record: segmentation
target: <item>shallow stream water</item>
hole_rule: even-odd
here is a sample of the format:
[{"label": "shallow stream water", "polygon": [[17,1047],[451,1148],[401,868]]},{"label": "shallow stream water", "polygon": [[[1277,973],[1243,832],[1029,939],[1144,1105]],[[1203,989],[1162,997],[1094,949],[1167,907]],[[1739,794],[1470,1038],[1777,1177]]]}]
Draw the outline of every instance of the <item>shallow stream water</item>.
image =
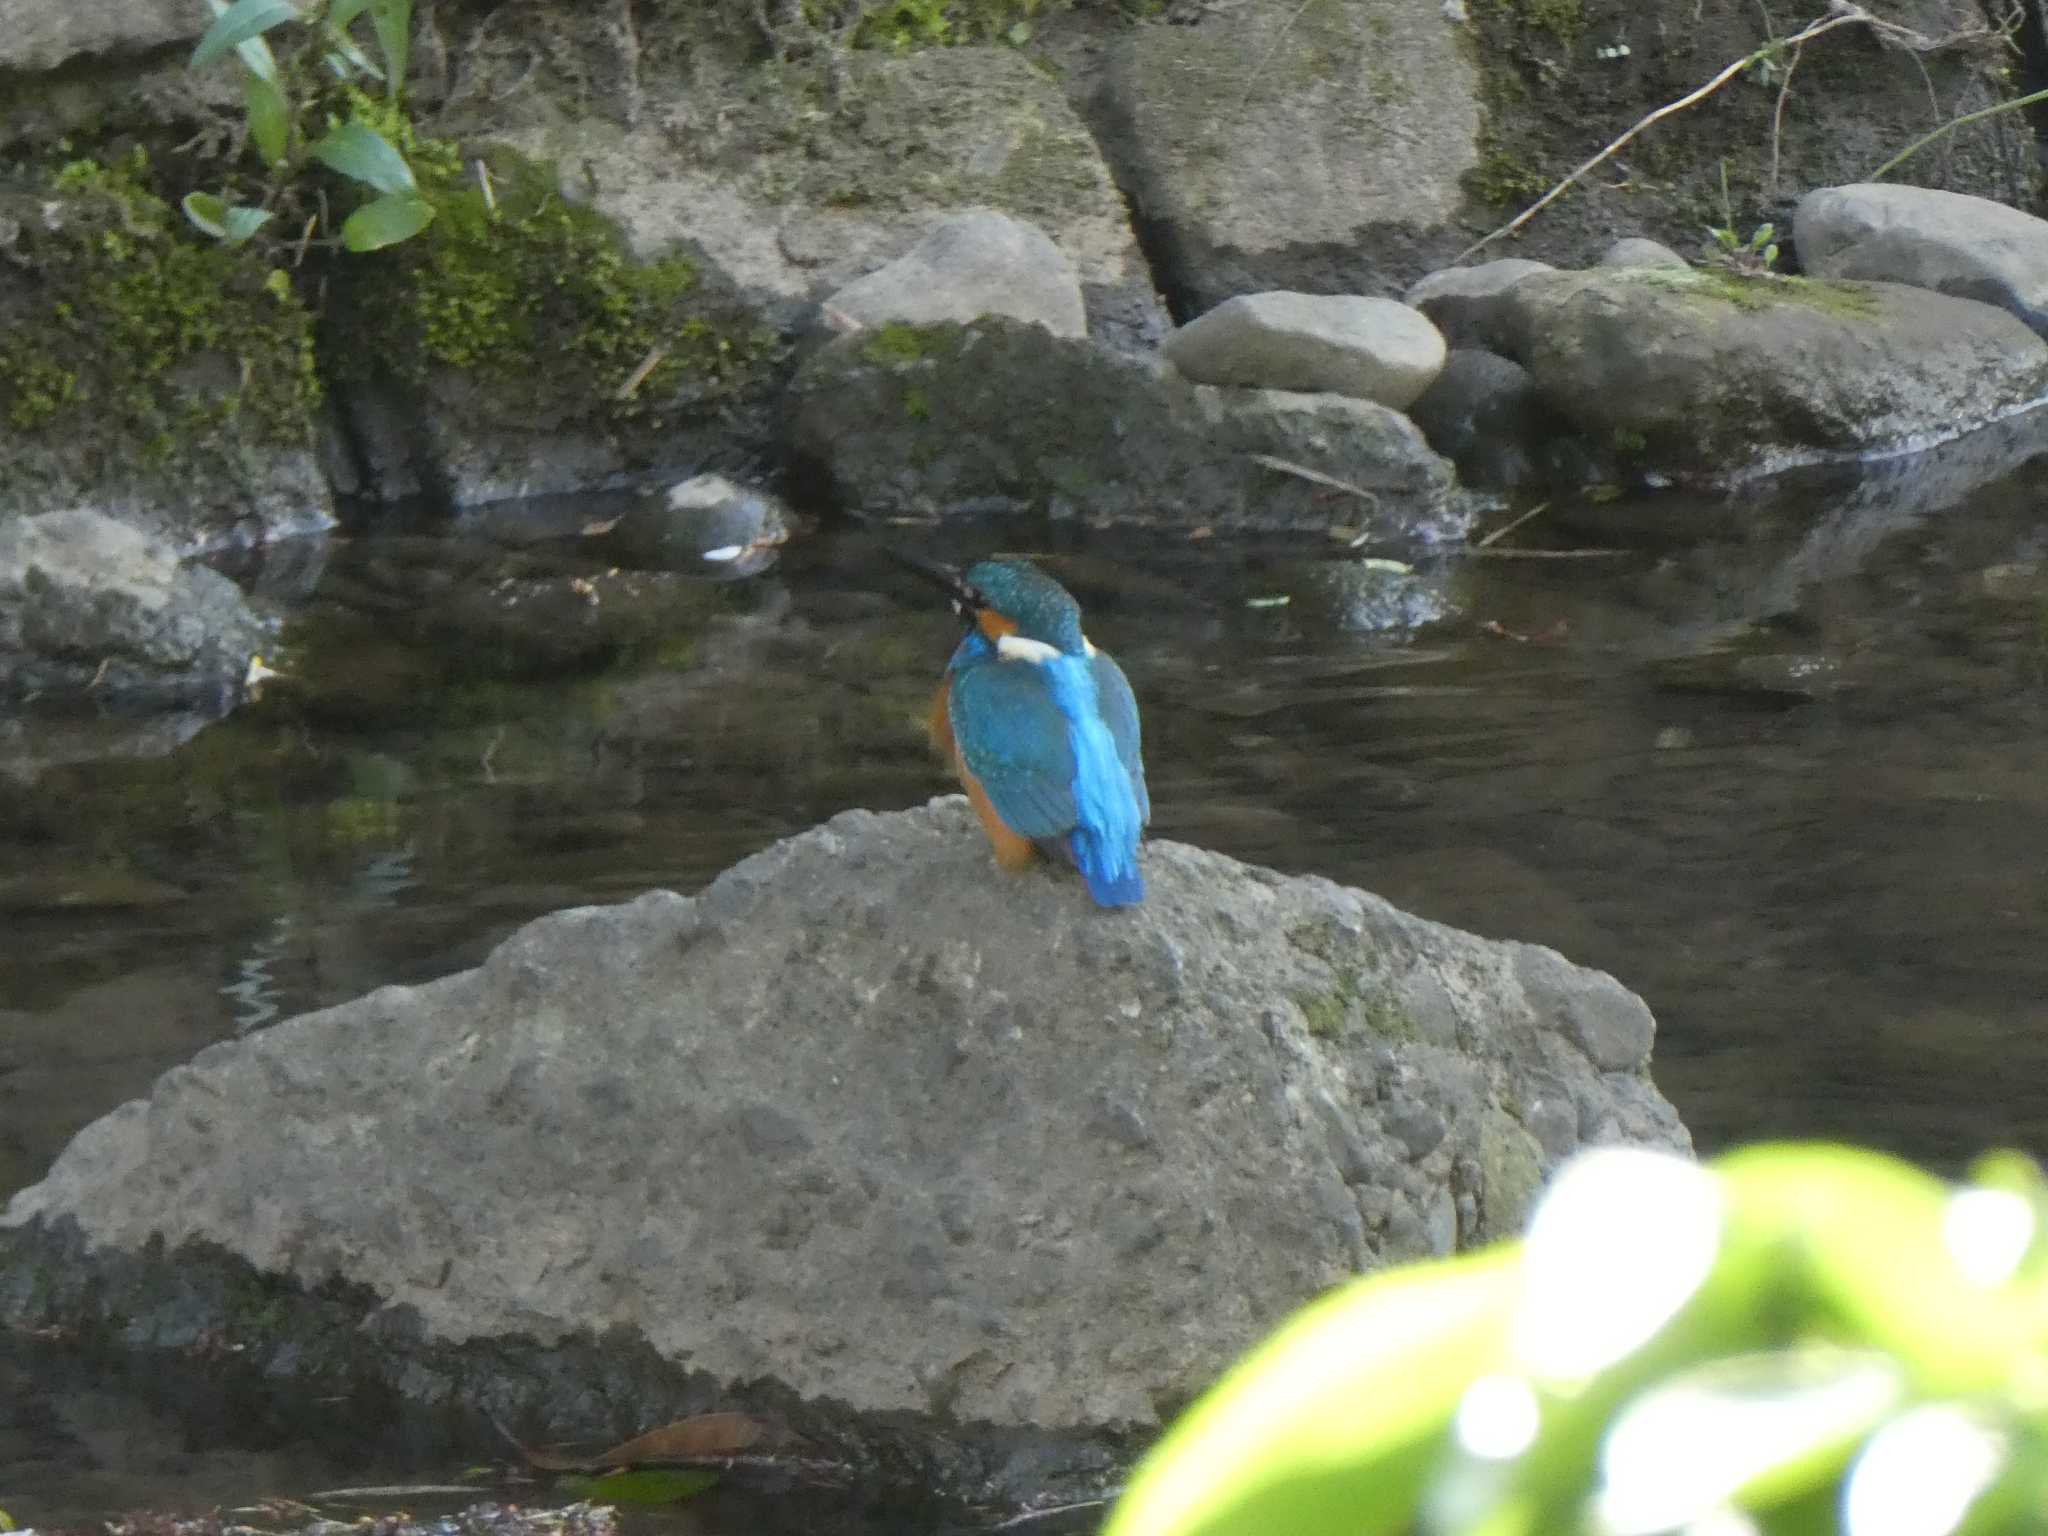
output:
[{"label": "shallow stream water", "polygon": [[[1445,553],[1404,572],[1328,547],[1116,540],[1027,524],[887,536],[944,559],[1003,549],[1037,553],[1082,599],[1091,637],[1120,656],[1144,705],[1156,834],[1377,891],[1405,908],[1486,934],[1547,943],[1641,991],[1661,1021],[1654,1073],[1706,1151],[1762,1136],[1842,1136],[1951,1168],[1993,1143],[2048,1152],[2048,517],[2048,424],[2028,419],[1914,459],[1706,497],[1554,505],[1483,554]],[[691,891],[744,854],[850,806],[906,807],[949,787],[921,744],[920,714],[955,633],[952,619],[859,528],[811,534],[744,581],[615,570],[600,538],[608,504],[591,500],[468,526],[368,520],[321,544],[276,552],[242,573],[292,617],[263,696],[164,754],[64,761],[138,734],[119,721],[0,722],[0,1194],[35,1179],[71,1134],[207,1043],[390,983],[469,966],[526,917],[662,886]],[[0,1509],[42,1523],[131,1504],[229,1501],[420,1472],[399,1446],[327,1451],[250,1417],[221,1443],[221,1421],[108,1384],[67,1380],[6,1354],[15,1389],[0,1420]],[[772,1529],[776,1517],[742,1501],[728,1519],[707,1505],[689,1529]],[[938,1528],[891,1512],[875,1528]]]}]

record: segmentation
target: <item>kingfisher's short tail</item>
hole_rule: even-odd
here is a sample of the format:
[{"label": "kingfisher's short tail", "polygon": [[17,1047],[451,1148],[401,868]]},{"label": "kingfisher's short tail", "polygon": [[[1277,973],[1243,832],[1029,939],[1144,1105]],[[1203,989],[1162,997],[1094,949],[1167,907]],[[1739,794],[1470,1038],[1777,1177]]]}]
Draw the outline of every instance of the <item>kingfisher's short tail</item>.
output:
[{"label": "kingfisher's short tail", "polygon": [[1085,828],[1077,828],[1068,836],[1069,851],[1093,899],[1100,907],[1111,908],[1135,905],[1145,897],[1145,886],[1137,864],[1136,845],[1113,846],[1099,835]]}]

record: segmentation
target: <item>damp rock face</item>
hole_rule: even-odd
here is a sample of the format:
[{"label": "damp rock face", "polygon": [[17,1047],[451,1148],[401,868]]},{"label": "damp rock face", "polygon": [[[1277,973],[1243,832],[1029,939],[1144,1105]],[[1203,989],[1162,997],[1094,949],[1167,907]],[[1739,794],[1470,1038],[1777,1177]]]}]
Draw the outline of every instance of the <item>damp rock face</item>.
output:
[{"label": "damp rock face", "polygon": [[599,1433],[685,1405],[768,1406],[825,1445],[964,1448],[939,1481],[998,1480],[1025,1436],[1040,1447],[1025,1474],[1040,1487],[1149,1431],[1292,1308],[1350,1275],[1513,1233],[1556,1162],[1595,1141],[1686,1148],[1687,1133],[1650,1081],[1651,1013],[1616,981],[1535,946],[1489,941],[1407,915],[1371,895],[1164,841],[1146,847],[1144,905],[1105,915],[1065,871],[998,876],[964,799],[892,815],[850,812],[739,863],[693,899],[658,890],[624,905],[565,911],[529,924],[473,972],[371,995],[208,1050],[78,1136],[42,1182],[16,1195],[0,1224],[0,1316],[17,1325],[115,1325],[130,1345],[225,1337],[256,1368],[286,1376],[337,1370],[559,1433]]}]

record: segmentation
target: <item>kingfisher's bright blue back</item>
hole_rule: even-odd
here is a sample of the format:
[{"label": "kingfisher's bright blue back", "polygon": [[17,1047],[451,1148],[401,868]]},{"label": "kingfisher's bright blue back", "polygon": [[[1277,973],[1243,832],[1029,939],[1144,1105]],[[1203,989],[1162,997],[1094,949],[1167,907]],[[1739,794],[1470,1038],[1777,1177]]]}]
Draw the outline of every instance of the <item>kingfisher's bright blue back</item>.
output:
[{"label": "kingfisher's bright blue back", "polygon": [[1145,894],[1136,851],[1149,814],[1137,705],[1121,668],[1082,635],[1078,606],[1059,584],[1022,562],[991,560],[968,569],[964,580],[981,605],[949,664],[943,703],[954,756],[985,823],[1001,857],[1005,847],[1001,832],[1064,852],[1080,871],[1093,898],[1104,907],[1134,904]]}]

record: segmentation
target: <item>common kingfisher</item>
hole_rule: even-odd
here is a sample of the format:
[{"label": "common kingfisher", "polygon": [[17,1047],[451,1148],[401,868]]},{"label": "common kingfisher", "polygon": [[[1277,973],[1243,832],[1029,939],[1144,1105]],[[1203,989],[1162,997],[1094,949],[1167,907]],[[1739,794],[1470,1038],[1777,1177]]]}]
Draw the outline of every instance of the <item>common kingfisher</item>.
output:
[{"label": "common kingfisher", "polygon": [[1012,870],[1028,867],[1038,851],[1063,853],[1078,868],[1094,901],[1105,908],[1136,904],[1145,894],[1136,851],[1150,812],[1135,699],[1122,669],[1083,634],[1079,604],[1060,584],[1027,562],[1005,559],[980,562],[961,572],[902,555],[903,562],[946,588],[968,631],[952,654],[927,721],[934,748],[950,761],[977,812],[999,865]]}]

